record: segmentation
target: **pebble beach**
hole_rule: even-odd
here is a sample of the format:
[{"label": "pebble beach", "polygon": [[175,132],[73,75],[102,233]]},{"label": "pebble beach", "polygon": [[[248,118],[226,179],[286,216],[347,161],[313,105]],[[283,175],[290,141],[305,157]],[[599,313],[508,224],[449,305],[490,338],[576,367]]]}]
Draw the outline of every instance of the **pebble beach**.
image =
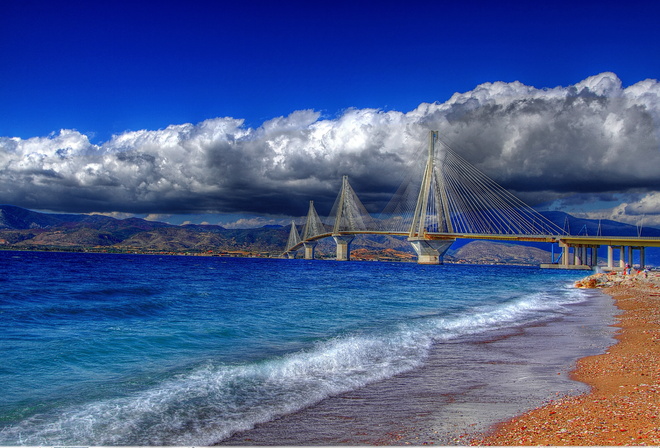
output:
[{"label": "pebble beach", "polygon": [[540,408],[531,411],[497,426],[492,433],[483,438],[472,441],[472,445],[498,445],[502,446],[539,445],[577,446],[594,445],[660,445],[660,272],[639,272],[628,276],[621,273],[595,274],[577,282],[576,286],[582,288],[602,288],[604,293],[612,296],[622,313],[618,316],[616,343],[608,349],[606,353],[581,359],[571,374],[572,378],[590,386],[591,390],[585,394],[557,399]]}]

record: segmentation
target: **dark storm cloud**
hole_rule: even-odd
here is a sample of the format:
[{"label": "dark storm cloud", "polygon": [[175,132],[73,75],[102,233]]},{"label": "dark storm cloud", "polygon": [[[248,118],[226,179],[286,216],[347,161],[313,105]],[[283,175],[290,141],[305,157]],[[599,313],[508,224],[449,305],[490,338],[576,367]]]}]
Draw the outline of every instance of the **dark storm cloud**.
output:
[{"label": "dark storm cloud", "polygon": [[409,164],[423,156],[429,129],[439,129],[443,140],[482,171],[532,204],[577,194],[588,195],[633,192],[640,203],[626,203],[630,213],[641,211],[660,212],[656,191],[660,191],[660,86],[656,80],[646,80],[624,89],[613,73],[603,73],[566,88],[538,89],[518,83],[485,83],[444,103],[426,103],[407,113],[354,108],[333,119],[323,119],[315,111],[300,111],[268,121],[256,129],[244,127],[242,119],[214,118],[197,124],[173,125],[161,130],[126,132],[101,145],[92,145],[86,136],[70,129],[45,137],[0,139],[0,202],[32,208],[74,212],[190,213],[212,212],[303,215],[310,199],[314,199],[321,213],[328,211],[334,201],[343,175],[349,175],[354,188],[371,211],[376,211],[397,188]]}]

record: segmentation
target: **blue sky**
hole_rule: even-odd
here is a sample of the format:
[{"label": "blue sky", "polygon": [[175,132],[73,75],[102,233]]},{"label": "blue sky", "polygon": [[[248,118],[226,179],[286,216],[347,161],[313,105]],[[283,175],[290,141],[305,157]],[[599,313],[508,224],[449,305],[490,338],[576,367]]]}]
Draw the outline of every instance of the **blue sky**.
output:
[{"label": "blue sky", "polygon": [[540,88],[571,84],[602,71],[614,71],[626,85],[660,74],[659,2],[572,2],[388,1],[372,2],[172,1],[168,2],[3,0],[0,15],[0,136],[29,138],[64,129],[77,129],[98,143],[126,130],[159,129],[171,124],[196,123],[208,118],[228,116],[245,119],[248,126],[259,126],[263,121],[302,109],[315,109],[330,117],[349,107],[409,111],[422,102],[445,101],[455,92],[465,92],[486,81],[517,81]]},{"label": "blue sky", "polygon": [[[426,138],[420,128],[437,128],[453,138],[471,163],[532,203],[586,213],[606,203],[605,215],[633,221],[641,214],[660,217],[660,176],[648,172],[658,153],[660,105],[657,82],[660,72],[659,1],[601,2],[360,1],[306,2],[240,1],[66,1],[0,0],[0,201],[39,210],[148,216],[170,221],[275,223],[303,213],[310,198],[331,205],[342,174],[351,174],[356,191],[381,199],[394,186],[372,173],[399,169],[386,163],[410,152],[395,145]],[[543,155],[550,152],[569,160],[580,152],[592,165],[557,172],[557,161]],[[608,101],[589,121],[595,103],[586,100],[578,113],[571,98],[581,91]],[[511,114],[488,115],[485,111],[508,103]],[[533,112],[515,109],[522,100],[539,108]],[[546,127],[534,120],[543,108]],[[608,156],[623,152],[631,156],[623,161]],[[629,160],[647,161],[639,167]],[[562,141],[549,149],[543,144]],[[370,165],[368,156],[381,160]]]}]

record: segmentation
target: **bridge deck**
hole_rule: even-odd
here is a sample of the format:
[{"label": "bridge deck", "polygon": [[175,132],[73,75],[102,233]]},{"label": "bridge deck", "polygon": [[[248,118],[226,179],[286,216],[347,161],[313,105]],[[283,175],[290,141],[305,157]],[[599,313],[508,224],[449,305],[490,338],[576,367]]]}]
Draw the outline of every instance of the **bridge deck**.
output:
[{"label": "bridge deck", "polygon": [[[454,233],[434,233],[430,232],[425,234],[426,239],[437,240],[466,239],[473,239],[518,242],[537,242],[558,243],[563,246],[568,245],[573,246],[578,245],[601,246],[599,245],[618,246],[660,247],[660,237],[593,236],[547,235],[525,235],[503,234],[476,234]],[[343,236],[367,234],[372,235],[408,236],[408,232],[372,231],[342,231],[334,234],[330,232],[320,234],[302,241],[293,247],[289,248],[289,251],[294,251],[299,249],[303,246],[305,242],[311,242],[326,238],[333,236]]]}]

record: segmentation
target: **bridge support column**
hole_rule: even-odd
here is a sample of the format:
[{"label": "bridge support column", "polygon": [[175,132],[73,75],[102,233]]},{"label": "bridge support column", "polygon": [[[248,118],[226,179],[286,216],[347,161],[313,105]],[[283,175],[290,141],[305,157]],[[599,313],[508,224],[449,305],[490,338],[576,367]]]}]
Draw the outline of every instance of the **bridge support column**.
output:
[{"label": "bridge support column", "polygon": [[562,248],[562,265],[566,267],[569,266],[570,248],[569,246],[565,245]]},{"label": "bridge support column", "polygon": [[629,246],[628,249],[629,254],[627,262],[632,268],[634,265],[634,250],[639,250],[639,265],[640,269],[644,269],[645,265],[645,246]]},{"label": "bridge support column", "polygon": [[336,249],[336,261],[350,261],[350,245],[356,236],[333,235],[333,239],[335,240],[337,246]]},{"label": "bridge support column", "polygon": [[632,268],[634,260],[634,251],[633,253],[634,248],[632,246],[628,246],[628,263],[630,266]]},{"label": "bridge support column", "polygon": [[588,245],[587,248],[586,252],[588,264],[590,267],[594,267],[598,265],[598,250],[599,246],[595,245]]},{"label": "bridge support column", "polygon": [[296,257],[296,251],[290,251],[292,252],[287,252],[287,254],[286,254],[289,259],[295,259]]},{"label": "bridge support column", "polygon": [[305,242],[303,243],[305,252],[304,259],[309,260],[310,260],[314,259],[315,255],[315,248],[317,244],[316,240],[311,242]]},{"label": "bridge support column", "polygon": [[607,265],[608,269],[612,269],[613,267],[613,251],[614,247],[610,245],[608,245],[608,252]]},{"label": "bridge support column", "polygon": [[591,262],[590,266],[595,267],[593,266],[598,266],[598,251],[600,246],[591,246],[592,254],[591,258]]},{"label": "bridge support column", "polygon": [[443,264],[443,256],[456,239],[446,240],[429,240],[422,238],[409,238],[409,241],[417,254],[417,260],[418,264]]},{"label": "bridge support column", "polygon": [[621,268],[625,268],[625,246],[621,246],[619,247],[620,251],[619,266]]},{"label": "bridge support column", "polygon": [[578,245],[574,247],[574,264],[575,266],[582,265],[582,255],[583,247],[582,245]]}]

